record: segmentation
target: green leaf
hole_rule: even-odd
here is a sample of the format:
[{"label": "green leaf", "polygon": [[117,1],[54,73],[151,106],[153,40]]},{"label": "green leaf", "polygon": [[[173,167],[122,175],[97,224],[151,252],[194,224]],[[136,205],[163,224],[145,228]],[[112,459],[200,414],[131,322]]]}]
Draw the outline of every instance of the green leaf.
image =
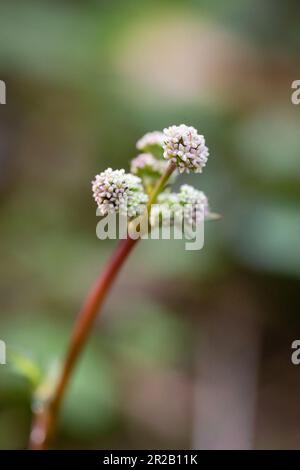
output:
[{"label": "green leaf", "polygon": [[40,383],[43,375],[41,370],[37,364],[33,360],[19,352],[14,351],[9,353],[9,364],[14,371],[27,379],[31,385],[34,390]]}]

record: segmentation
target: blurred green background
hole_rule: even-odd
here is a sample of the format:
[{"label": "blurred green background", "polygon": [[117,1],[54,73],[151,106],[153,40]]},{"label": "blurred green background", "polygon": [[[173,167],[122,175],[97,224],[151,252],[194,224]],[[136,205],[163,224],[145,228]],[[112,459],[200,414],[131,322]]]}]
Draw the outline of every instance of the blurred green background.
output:
[{"label": "blurred green background", "polygon": [[[135,141],[146,132],[182,123],[192,125],[205,135],[211,154],[203,175],[186,175],[181,179],[207,192],[213,210],[224,215],[220,222],[206,224],[204,249],[198,252],[185,251],[183,242],[143,241],[134,252],[108,300],[74,376],[64,404],[55,448],[299,448],[300,420],[300,369],[290,363],[291,342],[300,336],[299,306],[300,253],[299,244],[300,222],[300,135],[299,130],[300,108],[291,104],[291,81],[299,79],[300,5],[297,0],[230,0],[140,1],[136,0],[34,1],[0,0],[0,79],[7,83],[7,105],[0,105],[0,145],[1,297],[0,338],[6,342],[8,350],[30,359],[35,377],[49,372],[63,355],[73,321],[87,291],[116,242],[97,240],[95,232],[97,220],[90,184],[94,175],[109,166],[128,169],[129,162],[136,154]],[[31,381],[23,374],[7,365],[0,367],[0,448],[26,448],[30,425]]]}]

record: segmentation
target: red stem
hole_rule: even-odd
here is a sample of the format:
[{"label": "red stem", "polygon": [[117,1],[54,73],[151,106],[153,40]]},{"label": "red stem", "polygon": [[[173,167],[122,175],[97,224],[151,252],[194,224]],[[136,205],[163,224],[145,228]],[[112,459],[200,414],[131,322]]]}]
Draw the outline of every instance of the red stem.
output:
[{"label": "red stem", "polygon": [[95,284],[89,293],[76,321],[62,369],[52,397],[50,401],[43,410],[34,416],[29,445],[30,449],[38,449],[42,450],[47,448],[55,430],[58,414],[65,390],[69,382],[71,374],[81,351],[87,339],[94,321],[113,282],[124,262],[138,240],[129,238],[121,240],[117,248],[108,262],[104,270],[99,276]]},{"label": "red stem", "polygon": [[[29,448],[42,450],[47,448],[55,430],[58,414],[63,397],[78,357],[86,341],[89,334],[95,318],[104,301],[109,289],[127,257],[136,243],[141,238],[133,239],[129,237],[121,241],[103,271],[98,278],[94,286],[90,292],[76,322],[61,372],[53,394],[49,401],[41,411],[35,412],[30,437]],[[171,162],[157,183],[149,197],[146,214],[148,214],[159,193],[163,190],[170,176],[177,167]]]}]

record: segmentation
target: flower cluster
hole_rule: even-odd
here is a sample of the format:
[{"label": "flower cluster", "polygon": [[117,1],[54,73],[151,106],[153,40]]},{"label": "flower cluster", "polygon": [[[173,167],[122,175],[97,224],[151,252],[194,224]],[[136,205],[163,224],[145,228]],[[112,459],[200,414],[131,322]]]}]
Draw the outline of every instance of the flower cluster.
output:
[{"label": "flower cluster", "polygon": [[125,173],[125,169],[117,170],[113,170],[109,168],[96,176],[92,183],[93,196],[100,210],[100,215],[104,216],[110,213],[117,212],[121,214],[126,215],[130,218],[136,217],[142,211],[144,206],[148,202],[148,197],[145,193],[140,178],[129,173]]},{"label": "flower cluster", "polygon": [[179,200],[180,204],[185,205],[189,204],[191,205],[198,206],[202,206],[205,215],[209,213],[209,209],[208,200],[205,194],[201,191],[196,189],[190,185],[185,184],[180,187],[180,191],[178,195]]},{"label": "flower cluster", "polygon": [[146,152],[152,151],[155,147],[162,148],[164,139],[164,135],[162,132],[158,131],[154,131],[152,132],[146,133],[143,137],[138,140],[136,144],[137,149]]},{"label": "flower cluster", "polygon": [[160,211],[161,217],[163,220],[163,216],[166,211],[170,211],[173,223],[177,216],[183,214],[184,221],[189,225],[196,224],[203,221],[207,216],[209,219],[210,212],[207,198],[205,194],[189,185],[186,184],[181,186],[178,193],[164,192],[158,197],[158,201],[161,206]]},{"label": "flower cluster", "polygon": [[134,158],[131,162],[131,171],[132,173],[141,177],[147,176],[154,177],[160,177],[165,170],[167,166],[167,162],[163,160],[159,160],[154,157],[151,153],[143,153]]},{"label": "flower cluster", "polygon": [[164,140],[163,145],[164,153],[163,155],[166,160],[174,162],[178,168],[180,173],[192,171],[196,173],[200,173],[205,165],[206,164],[209,153],[208,149],[205,144],[205,140],[203,135],[199,135],[197,131],[194,127],[182,124],[178,126],[174,125],[164,129]]},{"label": "flower cluster", "polygon": [[[136,144],[137,148],[143,152],[131,161],[131,173],[125,173],[125,170],[113,170],[109,168],[95,177],[92,183],[93,196],[100,210],[100,214],[104,216],[112,212],[127,214],[128,218],[133,218],[140,214],[148,200],[152,190],[156,193],[152,200],[156,200],[163,206],[159,212],[160,221],[164,210],[171,211],[173,220],[178,210],[183,214],[184,220],[190,224],[196,223],[204,218],[215,218],[215,215],[210,213],[207,199],[204,193],[188,185],[182,185],[178,193],[165,191],[166,183],[172,184],[178,173],[194,171],[196,174],[201,172],[207,161],[209,153],[203,136],[199,134],[195,128],[182,124],[178,126],[174,125],[167,128],[162,132],[158,131],[146,133]],[[170,167],[170,161],[177,167],[172,171],[174,167]]]},{"label": "flower cluster", "polygon": [[201,222],[204,218],[208,216],[210,212],[209,207],[208,200],[206,196],[202,191],[198,190],[193,187],[186,184],[181,186],[180,191],[178,197],[180,204],[184,206],[185,212],[185,219],[189,224]]}]

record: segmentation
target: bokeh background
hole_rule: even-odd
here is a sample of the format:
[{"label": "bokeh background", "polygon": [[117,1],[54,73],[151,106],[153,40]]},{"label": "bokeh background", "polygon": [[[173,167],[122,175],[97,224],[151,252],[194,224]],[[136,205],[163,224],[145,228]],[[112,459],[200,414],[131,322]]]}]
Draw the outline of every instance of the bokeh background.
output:
[{"label": "bokeh background", "polygon": [[207,192],[213,210],[223,215],[222,221],[206,224],[204,249],[198,252],[185,251],[183,242],[151,241],[140,243],[111,293],[74,376],[63,407],[55,448],[175,448],[300,448],[300,368],[291,364],[291,342],[300,338],[299,303],[300,255],[300,164],[300,107],[291,104],[291,82],[300,78],[299,61],[300,33],[299,29],[300,3],[296,0],[226,0],[144,1],[136,0],[34,1],[0,0],[0,78],[7,83],[7,105],[0,105],[0,271],[1,279],[0,338],[7,343],[9,365],[0,366],[0,448],[26,449],[31,417],[30,406],[33,387],[56,367],[64,352],[73,321],[87,291],[116,242],[97,240],[95,233],[97,220],[90,185],[93,176],[107,167],[128,168],[128,161],[136,155],[135,141],[146,132],[182,122],[197,127],[206,137],[211,155],[204,174],[183,176],[182,180]]}]

